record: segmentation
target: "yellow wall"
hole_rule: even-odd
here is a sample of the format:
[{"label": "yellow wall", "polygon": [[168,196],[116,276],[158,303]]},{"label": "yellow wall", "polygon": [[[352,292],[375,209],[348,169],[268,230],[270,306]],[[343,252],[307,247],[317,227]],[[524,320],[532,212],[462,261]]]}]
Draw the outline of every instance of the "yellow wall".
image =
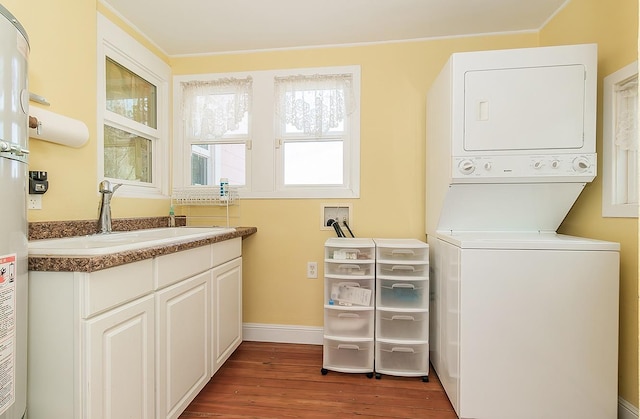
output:
[{"label": "yellow wall", "polygon": [[[621,243],[620,260],[620,306],[619,393],[622,398],[638,407],[638,337],[639,333],[638,316],[638,220],[629,218],[603,218],[601,214],[602,192],[602,177],[598,176],[585,190],[561,226],[560,232],[568,234],[613,241]],[[553,19],[540,33],[540,45],[550,45],[580,43],[598,43],[598,131],[597,142],[598,166],[602,169],[602,108],[603,78],[638,59],[638,0],[616,0],[612,2],[604,2],[597,0],[574,0]]]},{"label": "yellow wall", "polygon": [[[283,51],[219,56],[167,58],[141,37],[136,37],[171,65],[174,74],[225,72],[315,66],[362,65],[361,146],[361,199],[339,201],[353,204],[353,230],[360,237],[410,237],[424,239],[425,97],[429,86],[450,54],[460,51],[590,42],[598,42],[600,49],[599,69],[601,77],[634,60],[637,25],[637,0],[574,0],[538,34],[534,33],[352,47]],[[31,40],[30,90],[48,98],[52,104],[50,110],[84,121],[89,126],[90,140],[83,148],[73,149],[36,140],[31,141],[30,169],[49,171],[50,189],[44,197],[42,211],[29,211],[29,221],[96,219],[98,202],[96,164],[96,8],[123,25],[94,0],[3,0],[2,4],[14,14],[26,28]],[[319,231],[320,205],[332,200],[245,200],[241,202],[240,224],[258,226],[258,233],[244,241],[244,322],[315,326],[322,326],[322,280],[306,280],[306,261],[317,261],[322,266],[324,240],[332,236],[331,231]],[[601,184],[597,177],[586,189],[562,227],[562,232],[617,241],[622,244],[621,306],[620,395],[633,404],[638,405],[637,224],[635,220],[600,218]],[[113,199],[113,217],[155,216],[168,214],[169,201],[125,199]],[[602,148],[599,136],[598,151]]]},{"label": "yellow wall", "polygon": [[320,231],[320,204],[330,202],[353,204],[352,229],[358,237],[401,237],[425,239],[425,152],[426,94],[429,86],[453,51],[537,46],[537,34],[515,35],[352,47],[268,52],[218,56],[182,57],[170,59],[173,75],[324,66],[361,65],[361,198],[351,200],[242,200],[241,205],[241,218],[243,225],[258,226],[258,234],[245,241],[244,250],[247,262],[243,265],[244,287],[244,322],[253,323],[323,326],[323,279],[306,279],[306,261],[318,261],[322,277],[323,243],[328,237],[335,237],[334,231]]},{"label": "yellow wall", "polygon": [[[98,188],[96,142],[97,59],[96,0],[2,0],[2,4],[18,19],[25,28],[30,39],[29,76],[29,90],[47,98],[52,105],[46,109],[85,122],[89,129],[90,137],[88,143],[77,149],[32,139],[30,145],[29,169],[47,171],[49,176],[49,190],[43,197],[43,210],[29,210],[28,221],[97,219],[99,197]],[[168,215],[169,200],[122,199],[116,195],[112,201],[113,217],[118,218],[127,217]],[[153,46],[138,37],[145,45],[162,58],[166,60]],[[35,107],[40,105],[30,103]]]}]

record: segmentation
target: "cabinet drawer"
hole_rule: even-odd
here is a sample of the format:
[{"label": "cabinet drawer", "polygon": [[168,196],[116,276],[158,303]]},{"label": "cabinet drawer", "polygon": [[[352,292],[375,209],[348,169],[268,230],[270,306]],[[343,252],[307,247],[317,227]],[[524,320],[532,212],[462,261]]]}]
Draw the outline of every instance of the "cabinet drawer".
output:
[{"label": "cabinet drawer", "polygon": [[154,259],[157,275],[155,288],[160,289],[205,271],[213,266],[212,264],[211,245],[207,245],[199,247],[161,256]]},{"label": "cabinet drawer", "polygon": [[[324,304],[347,305],[356,305],[372,307],[375,296],[374,291],[375,279],[355,279],[333,278],[325,278],[325,297]],[[368,294],[370,298],[364,299]]]},{"label": "cabinet drawer", "polygon": [[400,375],[428,375],[428,358],[429,352],[427,342],[411,343],[412,344],[394,342],[390,341],[386,342],[378,340],[376,343],[375,357],[376,363],[376,371]]},{"label": "cabinet drawer", "polygon": [[376,312],[376,336],[381,339],[428,340],[429,324],[429,313],[425,310],[396,310],[378,309]]},{"label": "cabinet drawer", "polygon": [[240,237],[212,244],[212,248],[213,266],[217,266],[232,260],[241,256],[242,246],[242,239]]},{"label": "cabinet drawer", "polygon": [[398,262],[389,263],[377,262],[377,277],[386,278],[428,278],[429,272],[429,266],[427,262],[410,262],[396,261]]},{"label": "cabinet drawer", "polygon": [[398,280],[378,279],[376,284],[377,302],[379,307],[402,308],[427,308],[429,292],[428,285],[428,280]]},{"label": "cabinet drawer", "polygon": [[332,306],[326,305],[324,311],[324,335],[338,337],[365,338],[373,336],[374,315],[373,307],[344,307]]},{"label": "cabinet drawer", "polygon": [[153,264],[151,259],[148,259],[90,273],[75,273],[82,278],[82,287],[85,298],[81,299],[83,303],[82,314],[83,318],[87,318],[113,307],[124,303],[149,293],[153,290]]},{"label": "cabinet drawer", "polygon": [[324,338],[323,357],[323,364],[324,368],[338,370],[344,372],[354,372],[373,371],[374,352],[373,349],[373,340],[341,339]]},{"label": "cabinet drawer", "polygon": [[363,261],[359,262],[355,261],[329,262],[325,262],[325,274],[332,276],[341,276],[364,277],[373,277],[374,273],[374,261]]}]

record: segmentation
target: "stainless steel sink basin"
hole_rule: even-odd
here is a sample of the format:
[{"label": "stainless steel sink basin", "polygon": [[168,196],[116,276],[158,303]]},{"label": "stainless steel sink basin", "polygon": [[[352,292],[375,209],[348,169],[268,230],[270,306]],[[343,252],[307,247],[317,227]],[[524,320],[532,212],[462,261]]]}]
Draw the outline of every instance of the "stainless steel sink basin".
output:
[{"label": "stainless steel sink basin", "polygon": [[170,245],[190,241],[204,239],[227,233],[234,232],[235,228],[213,227],[173,227],[169,228],[160,228],[122,232],[113,232],[109,234],[101,234],[54,239],[34,240],[29,242],[29,256],[33,257],[44,256],[94,256],[141,249],[157,246]]}]

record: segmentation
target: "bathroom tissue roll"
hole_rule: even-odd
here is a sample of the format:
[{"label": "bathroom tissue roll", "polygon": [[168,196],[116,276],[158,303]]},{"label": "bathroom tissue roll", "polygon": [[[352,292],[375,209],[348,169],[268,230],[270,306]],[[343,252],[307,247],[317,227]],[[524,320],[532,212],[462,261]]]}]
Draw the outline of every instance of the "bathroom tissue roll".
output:
[{"label": "bathroom tissue roll", "polygon": [[40,134],[38,134],[36,129],[29,129],[30,137],[71,147],[81,147],[88,141],[89,133],[87,126],[84,122],[71,118],[40,108],[29,106],[29,114],[37,119],[40,125]]}]

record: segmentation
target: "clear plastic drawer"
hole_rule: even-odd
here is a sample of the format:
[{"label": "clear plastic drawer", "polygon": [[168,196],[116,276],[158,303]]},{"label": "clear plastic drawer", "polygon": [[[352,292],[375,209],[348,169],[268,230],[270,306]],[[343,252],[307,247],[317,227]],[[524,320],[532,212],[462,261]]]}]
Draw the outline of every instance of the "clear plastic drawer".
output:
[{"label": "clear plastic drawer", "polygon": [[378,279],[376,289],[378,307],[401,308],[428,308],[429,284],[427,279],[417,280],[400,280]]},{"label": "clear plastic drawer", "polygon": [[373,277],[374,273],[374,267],[375,265],[373,261],[346,262],[348,261],[340,262],[329,262],[325,263],[325,274],[333,276],[350,276]]},{"label": "clear plastic drawer", "polygon": [[378,341],[377,340],[375,354],[375,366],[376,372],[381,372],[399,375],[428,375],[429,357],[428,343],[424,342],[407,344],[403,343]]},{"label": "clear plastic drawer", "polygon": [[410,246],[411,241],[408,241],[389,242],[389,240],[375,240],[378,244],[376,252],[377,254],[377,260],[382,261],[394,262],[395,261],[414,261],[418,262],[423,261],[428,261],[429,257],[429,249],[427,244],[423,243],[419,246]]},{"label": "clear plastic drawer", "polygon": [[325,278],[325,294],[324,305],[331,305],[354,306],[360,306],[373,307],[375,297],[374,293],[375,279],[359,279],[329,278]]},{"label": "clear plastic drawer", "polygon": [[325,243],[325,260],[331,260],[342,261],[347,260],[352,261],[357,260],[361,261],[364,260],[375,261],[375,243],[370,239],[340,238],[333,238],[327,240]]},{"label": "clear plastic drawer", "polygon": [[428,340],[429,326],[429,313],[425,310],[396,310],[378,309],[376,312],[376,336],[383,339]]},{"label": "clear plastic drawer", "polygon": [[324,311],[324,335],[338,337],[361,338],[369,338],[373,337],[374,327],[374,311],[373,307],[348,307],[332,306],[326,305]]},{"label": "clear plastic drawer", "polygon": [[374,348],[373,339],[364,340],[352,339],[334,339],[325,337],[323,351],[323,368],[337,370],[344,372],[358,372],[373,371],[374,353]]},{"label": "clear plastic drawer", "polygon": [[394,278],[396,277],[400,278],[404,277],[413,278],[428,278],[429,274],[429,267],[428,262],[414,262],[410,263],[398,261],[399,262],[389,263],[377,262],[377,273],[378,277]]}]

